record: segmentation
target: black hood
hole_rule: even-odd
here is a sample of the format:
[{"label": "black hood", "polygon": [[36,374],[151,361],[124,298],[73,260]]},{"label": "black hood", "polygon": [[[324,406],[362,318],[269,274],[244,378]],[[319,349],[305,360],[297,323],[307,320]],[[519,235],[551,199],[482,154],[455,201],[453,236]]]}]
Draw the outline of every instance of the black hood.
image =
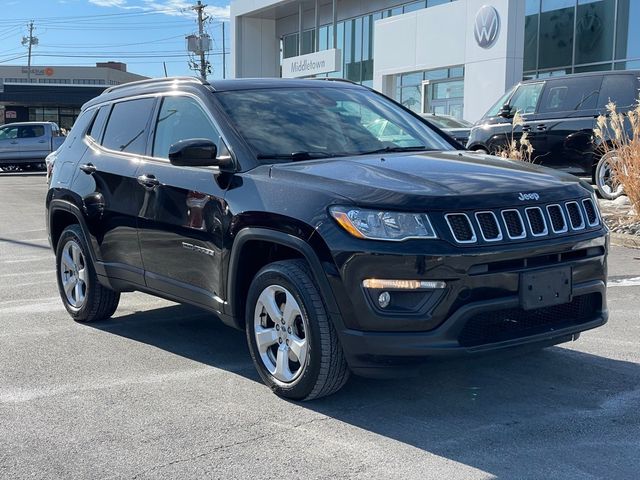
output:
[{"label": "black hood", "polygon": [[[274,165],[271,170],[271,177],[276,180],[308,183],[309,187],[330,191],[363,206],[369,205],[379,207],[421,209],[428,207],[432,209],[470,208],[474,209],[538,203],[545,204],[572,198],[583,198],[590,193],[589,188],[576,177],[525,162],[505,160],[492,156],[460,151],[445,152],[429,152],[414,154],[392,154],[381,156],[346,157],[328,160],[309,161]],[[529,196],[524,200],[520,200],[520,194],[538,194]]]}]

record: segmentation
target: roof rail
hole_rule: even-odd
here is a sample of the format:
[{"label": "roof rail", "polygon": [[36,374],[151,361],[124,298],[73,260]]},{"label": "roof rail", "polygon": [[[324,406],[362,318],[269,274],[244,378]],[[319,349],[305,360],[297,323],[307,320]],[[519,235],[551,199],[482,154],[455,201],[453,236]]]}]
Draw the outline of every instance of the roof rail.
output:
[{"label": "roof rail", "polygon": [[196,77],[184,76],[178,76],[176,77],[170,77],[154,78],[131,82],[126,83],[109,87],[102,93],[104,94],[113,92],[121,89],[143,85],[161,84],[176,81],[195,83],[203,85],[207,85],[208,83]]}]

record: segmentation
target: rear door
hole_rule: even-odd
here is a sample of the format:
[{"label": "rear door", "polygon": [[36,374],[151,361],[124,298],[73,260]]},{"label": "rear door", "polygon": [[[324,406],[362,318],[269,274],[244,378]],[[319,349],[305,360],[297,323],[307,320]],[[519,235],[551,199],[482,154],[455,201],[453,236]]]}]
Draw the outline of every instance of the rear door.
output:
[{"label": "rear door", "polygon": [[597,106],[602,80],[602,74],[576,77],[560,78],[547,81],[538,109],[537,122],[531,128],[535,131],[541,145],[540,155],[534,155],[537,163],[578,175],[590,175],[593,162],[593,129],[598,112]]},{"label": "rear door", "polygon": [[182,139],[205,138],[217,142],[219,154],[225,154],[226,149],[214,122],[205,105],[197,96],[164,96],[155,116],[152,146],[150,152],[152,158],[146,158],[138,168],[138,194],[144,197],[139,220],[139,236],[147,286],[153,289],[218,311],[222,309],[221,257],[223,233],[228,226],[225,220],[226,204],[224,198],[226,190],[225,176],[215,167],[181,167],[170,165],[168,158],[169,147]]},{"label": "rear door", "polygon": [[85,138],[89,147],[78,165],[74,189],[82,196],[92,236],[97,244],[99,255],[110,277],[144,286],[144,273],[137,233],[137,217],[144,199],[139,194],[136,172],[147,148],[150,120],[157,99],[149,97],[119,102],[102,106],[97,112]]}]

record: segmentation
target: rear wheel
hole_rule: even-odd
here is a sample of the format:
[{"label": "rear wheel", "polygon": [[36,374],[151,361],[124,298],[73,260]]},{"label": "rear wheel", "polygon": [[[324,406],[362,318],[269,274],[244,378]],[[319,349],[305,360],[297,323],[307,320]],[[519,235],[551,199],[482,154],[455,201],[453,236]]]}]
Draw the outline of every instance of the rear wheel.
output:
[{"label": "rear wheel", "polygon": [[613,166],[618,159],[616,152],[612,151],[602,156],[597,165],[594,174],[595,185],[600,196],[605,199],[609,200],[613,200],[621,196],[624,192],[623,186],[617,179],[614,172]]},{"label": "rear wheel", "polygon": [[103,286],[99,282],[89,255],[88,249],[80,225],[71,225],[64,230],[58,242],[56,250],[57,281],[60,295],[65,307],[74,320],[81,322],[88,322],[106,319],[112,316],[116,310],[119,302],[120,294]]},{"label": "rear wheel", "polygon": [[247,301],[246,334],[253,361],[263,381],[278,395],[295,400],[308,400],[332,394],[341,388],[348,379],[349,371],[337,334],[328,316],[319,292],[313,281],[306,263],[300,260],[287,260],[266,265],[255,277],[250,287]]}]

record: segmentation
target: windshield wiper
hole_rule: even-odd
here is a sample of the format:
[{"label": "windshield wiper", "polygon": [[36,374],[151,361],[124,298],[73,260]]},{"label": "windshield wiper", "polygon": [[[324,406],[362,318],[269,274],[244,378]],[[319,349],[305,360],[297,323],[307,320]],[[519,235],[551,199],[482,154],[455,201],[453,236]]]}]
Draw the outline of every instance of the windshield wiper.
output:
[{"label": "windshield wiper", "polygon": [[396,146],[398,147],[386,147],[374,150],[363,152],[359,152],[353,155],[356,156],[360,156],[373,154],[386,153],[402,152],[423,151],[427,151],[434,150],[424,146],[408,146],[402,147]]},{"label": "windshield wiper", "polygon": [[299,151],[286,154],[281,153],[265,154],[258,154],[257,157],[258,160],[272,159],[278,160],[282,159],[294,161],[299,161],[323,158],[330,158],[343,155],[338,153],[330,153],[318,151]]}]

